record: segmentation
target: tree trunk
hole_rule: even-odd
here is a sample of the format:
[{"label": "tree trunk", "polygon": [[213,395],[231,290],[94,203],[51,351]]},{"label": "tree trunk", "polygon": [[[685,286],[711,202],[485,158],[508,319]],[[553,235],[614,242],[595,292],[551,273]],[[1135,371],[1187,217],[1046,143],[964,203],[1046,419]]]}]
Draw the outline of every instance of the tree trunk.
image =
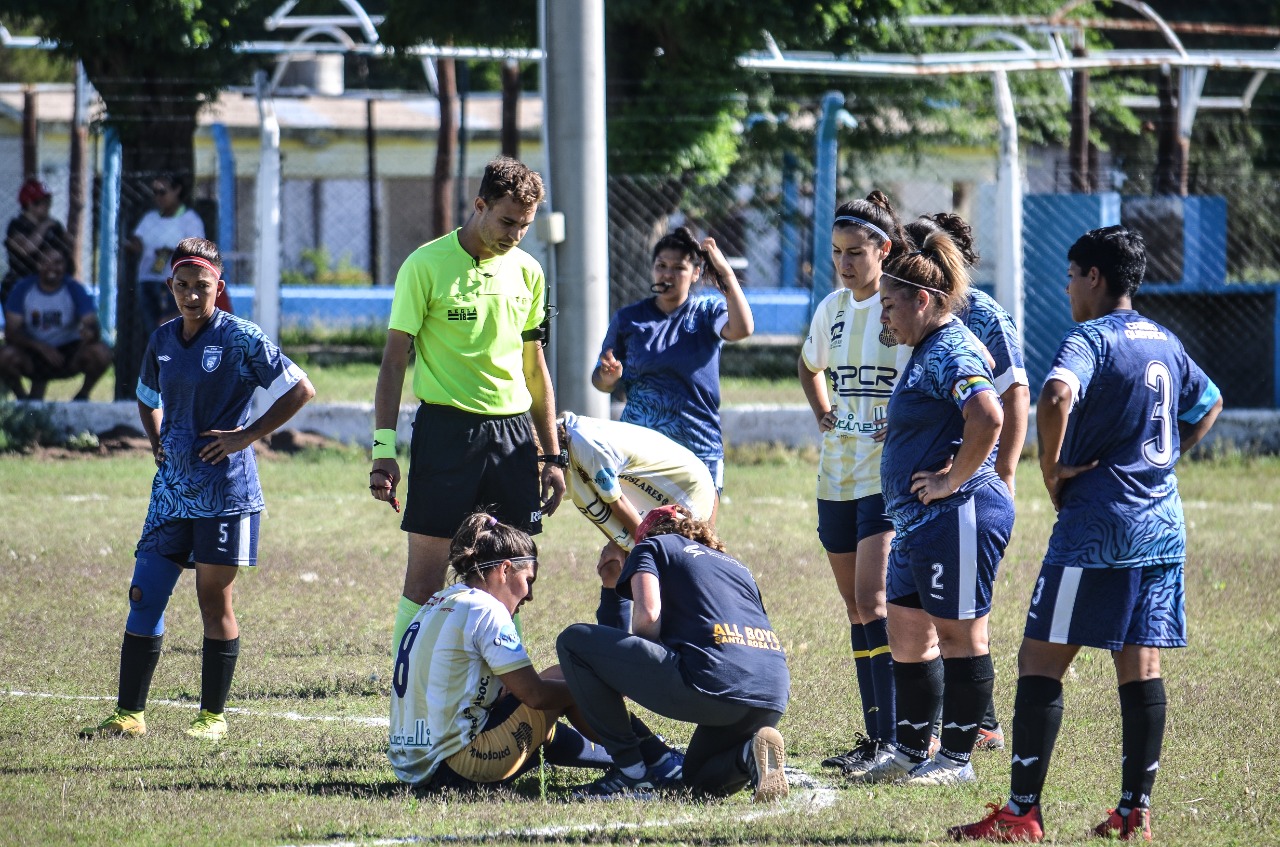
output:
[{"label": "tree trunk", "polygon": [[520,135],[519,120],[519,103],[521,91],[520,69],[518,63],[512,59],[502,64],[502,100],[501,151],[503,155],[518,159]]},{"label": "tree trunk", "polygon": [[438,94],[440,115],[434,178],[432,189],[432,238],[439,237],[454,229],[452,209],[454,170],[456,166],[457,148],[457,123],[454,108],[456,97],[456,80],[454,59],[441,58],[437,62]]}]

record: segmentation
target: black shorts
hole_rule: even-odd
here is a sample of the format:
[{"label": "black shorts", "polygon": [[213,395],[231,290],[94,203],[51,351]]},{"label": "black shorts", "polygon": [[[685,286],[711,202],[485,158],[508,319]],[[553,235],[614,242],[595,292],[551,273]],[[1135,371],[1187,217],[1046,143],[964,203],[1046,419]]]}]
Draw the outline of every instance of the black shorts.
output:
[{"label": "black shorts", "polygon": [[482,507],[502,521],[533,535],[541,533],[541,519],[537,451],[529,415],[489,416],[470,413],[447,406],[423,403],[414,418],[405,509],[401,527],[406,532],[450,539],[467,516]]},{"label": "black shorts", "polygon": [[817,504],[819,538],[825,550],[834,554],[855,553],[858,543],[870,536],[893,531],[893,525],[886,513],[883,495],[878,493],[849,501],[833,501],[818,499]]},{"label": "black shorts", "polygon": [[78,339],[56,347],[57,351],[62,355],[63,363],[61,367],[55,368],[41,355],[33,351],[28,353],[32,363],[32,380],[48,380],[70,378],[81,372],[71,368],[71,363],[83,345],[83,341]]}]

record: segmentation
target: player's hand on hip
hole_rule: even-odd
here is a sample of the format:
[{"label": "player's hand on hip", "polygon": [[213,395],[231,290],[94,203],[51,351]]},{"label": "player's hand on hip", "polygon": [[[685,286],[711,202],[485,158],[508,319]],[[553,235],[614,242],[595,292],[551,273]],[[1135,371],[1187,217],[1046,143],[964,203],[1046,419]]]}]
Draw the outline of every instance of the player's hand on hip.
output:
[{"label": "player's hand on hip", "polygon": [[378,459],[373,461],[373,465],[369,475],[369,489],[374,499],[388,502],[399,513],[399,502],[396,496],[396,490],[401,478],[398,462],[394,459]]},{"label": "player's hand on hip", "polygon": [[1066,481],[1097,467],[1100,462],[1096,460],[1086,465],[1070,466],[1057,463],[1042,467],[1042,474],[1046,488],[1056,513],[1061,507],[1061,494]]},{"label": "player's hand on hip", "polygon": [[208,437],[213,439],[200,449],[199,456],[201,460],[211,464],[216,464],[225,459],[233,453],[238,452],[249,447],[253,439],[247,435],[242,427],[238,427],[234,430],[229,431],[209,430],[200,433],[200,438]]},{"label": "player's hand on hip", "polygon": [[562,468],[556,465],[548,463],[543,465],[541,473],[541,487],[540,494],[541,512],[544,517],[552,515],[558,507],[565,493],[566,487]]}]

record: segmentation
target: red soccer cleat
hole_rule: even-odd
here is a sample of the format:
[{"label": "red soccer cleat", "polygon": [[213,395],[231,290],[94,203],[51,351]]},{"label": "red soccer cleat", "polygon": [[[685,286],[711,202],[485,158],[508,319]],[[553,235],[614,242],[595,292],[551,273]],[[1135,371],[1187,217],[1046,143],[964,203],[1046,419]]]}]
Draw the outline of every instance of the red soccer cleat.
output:
[{"label": "red soccer cleat", "polygon": [[1150,826],[1150,810],[1146,808],[1133,808],[1128,814],[1123,816],[1113,809],[1108,811],[1108,818],[1094,828],[1092,832],[1093,836],[1122,840],[1141,839],[1147,841],[1152,841],[1152,834]]},{"label": "red soccer cleat", "polygon": [[975,823],[952,827],[948,831],[948,836],[956,841],[979,840],[1003,843],[1037,843],[1043,840],[1044,832],[1039,806],[1033,806],[1023,815],[1015,815],[1008,806],[998,807],[994,804],[987,804],[992,813]]}]

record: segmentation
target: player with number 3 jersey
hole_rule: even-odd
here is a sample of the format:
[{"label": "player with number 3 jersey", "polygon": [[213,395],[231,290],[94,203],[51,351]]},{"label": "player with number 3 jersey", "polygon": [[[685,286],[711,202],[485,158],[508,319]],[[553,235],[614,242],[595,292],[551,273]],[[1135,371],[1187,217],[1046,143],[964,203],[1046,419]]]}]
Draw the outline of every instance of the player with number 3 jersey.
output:
[{"label": "player with number 3 jersey", "polygon": [[1063,715],[1063,679],[1080,649],[1086,646],[1110,651],[1115,666],[1121,715],[1121,780],[1119,800],[1092,832],[1100,837],[1151,840],[1151,793],[1159,767],[1166,717],[1166,693],[1161,675],[1160,648],[1186,647],[1183,576],[1186,531],[1175,471],[1180,455],[1207,435],[1223,405],[1220,392],[1169,330],[1134,312],[1131,301],[1146,272],[1146,248],[1140,235],[1115,225],[1086,232],[1069,250],[1067,292],[1076,326],[1068,333],[1055,358],[1036,407],[1042,476],[1058,516],[1027,614],[1014,710],[1011,786],[1008,802],[978,822],[952,828],[949,834],[958,840],[1039,841],[1043,838],[1041,796]]}]

